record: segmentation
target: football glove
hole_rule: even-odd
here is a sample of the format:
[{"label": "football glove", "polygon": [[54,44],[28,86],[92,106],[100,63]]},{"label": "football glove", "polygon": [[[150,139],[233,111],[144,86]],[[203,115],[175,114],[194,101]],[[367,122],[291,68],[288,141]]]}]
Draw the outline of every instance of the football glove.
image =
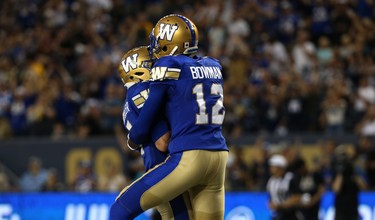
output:
[{"label": "football glove", "polygon": [[140,150],[138,149],[142,148],[142,144],[140,144],[138,145],[131,141],[130,136],[129,138],[129,133],[127,136],[127,145],[130,150]]}]

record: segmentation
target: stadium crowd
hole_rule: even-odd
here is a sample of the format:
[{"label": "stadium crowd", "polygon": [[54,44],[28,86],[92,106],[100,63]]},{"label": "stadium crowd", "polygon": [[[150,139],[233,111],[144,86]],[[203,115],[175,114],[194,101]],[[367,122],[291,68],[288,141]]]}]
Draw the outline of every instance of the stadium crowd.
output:
[{"label": "stadium crowd", "polygon": [[[330,134],[356,133],[364,136],[375,136],[375,2],[370,0],[229,0],[203,0],[199,1],[185,0],[49,0],[11,0],[0,2],[0,108],[0,139],[21,136],[49,136],[55,139],[67,137],[84,138],[94,135],[105,135],[123,132],[121,116],[125,91],[117,72],[120,59],[124,52],[138,45],[147,45],[152,27],[161,16],[171,13],[180,13],[192,19],[199,28],[199,52],[221,60],[225,77],[225,99],[226,115],[223,128],[227,137],[235,138],[247,133],[258,134],[264,132],[277,135],[299,132],[314,132]],[[267,153],[250,167],[240,159],[241,152],[234,151],[227,169],[231,169],[228,184],[232,190],[255,189],[264,189],[264,184],[267,179]],[[358,158],[363,158],[367,150],[373,150],[373,143],[365,143],[363,149],[359,148]],[[127,177],[116,177],[120,185],[137,174]],[[328,159],[319,168],[324,174]],[[51,170],[50,174],[52,183],[56,171]],[[34,158],[29,163],[41,164]],[[285,150],[285,154],[293,154],[293,150]],[[332,156],[332,152],[328,152],[327,157]],[[47,172],[43,178],[47,179]]]},{"label": "stadium crowd", "polygon": [[2,44],[0,51],[0,137],[27,135],[49,135],[55,138],[66,136],[86,137],[90,135],[111,134],[116,126],[121,128],[121,115],[124,96],[124,89],[117,74],[117,67],[123,53],[134,46],[148,44],[148,36],[155,21],[163,15],[175,12],[180,13],[194,20],[200,31],[200,52],[222,60],[226,80],[225,95],[225,104],[227,111],[224,129],[228,137],[237,137],[244,133],[265,131],[282,135],[291,132],[326,132],[330,134],[340,134],[344,132],[356,132],[366,135],[375,135],[375,91],[373,74],[375,70],[375,39],[374,2],[367,0],[300,0],[278,1],[274,0],[260,1],[217,1],[213,0],[197,1],[180,0],[176,1],[148,0],[142,1],[120,0],[73,0],[29,1],[16,0],[0,2],[0,40]]}]

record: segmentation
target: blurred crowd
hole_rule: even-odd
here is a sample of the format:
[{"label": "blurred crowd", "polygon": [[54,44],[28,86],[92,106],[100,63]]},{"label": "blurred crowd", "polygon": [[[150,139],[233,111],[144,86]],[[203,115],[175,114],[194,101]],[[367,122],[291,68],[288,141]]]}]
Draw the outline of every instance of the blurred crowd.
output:
[{"label": "blurred crowd", "polygon": [[221,60],[226,81],[225,96],[226,115],[224,129],[228,137],[236,138],[243,134],[264,132],[279,135],[297,132],[325,132],[329,134],[342,134],[346,132],[355,132],[362,135],[375,135],[375,19],[375,2],[371,0],[232,0],[228,1],[220,0],[141,0],[52,0],[48,1],[34,0],[10,0],[0,2],[0,104],[0,138],[23,135],[36,136],[49,136],[53,138],[72,137],[84,138],[92,135],[111,134],[122,130],[121,114],[125,92],[117,72],[117,67],[124,52],[136,46],[148,44],[148,36],[155,22],[161,17],[170,13],[179,13],[191,18],[199,28],[199,39],[200,55],[209,55]]},{"label": "blurred crowd", "polygon": [[269,142],[266,138],[259,137],[254,144],[253,156],[250,161],[245,148],[231,148],[227,165],[226,188],[230,191],[265,191],[267,182],[271,175],[269,160],[272,156],[277,154],[282,155],[286,158],[287,164],[287,171],[292,173],[297,174],[301,160],[306,166],[306,171],[315,174],[320,177],[326,190],[332,190],[332,186],[335,176],[346,168],[350,167],[352,173],[360,178],[364,182],[366,190],[375,190],[375,138],[367,136],[363,136],[358,139],[357,143],[353,144],[338,143],[330,139],[321,140],[314,146],[318,148],[317,154],[303,152],[303,144],[299,140],[283,141],[276,143]]}]

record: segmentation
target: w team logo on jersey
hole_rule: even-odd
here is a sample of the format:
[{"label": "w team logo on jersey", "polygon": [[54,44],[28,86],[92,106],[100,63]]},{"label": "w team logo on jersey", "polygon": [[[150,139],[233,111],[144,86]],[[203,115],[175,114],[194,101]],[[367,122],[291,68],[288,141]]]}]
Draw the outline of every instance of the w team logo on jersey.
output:
[{"label": "w team logo on jersey", "polygon": [[166,24],[162,23],[160,24],[159,39],[165,40],[164,39],[166,38],[167,41],[172,41],[172,39],[174,35],[178,28],[178,26],[176,25]]},{"label": "w team logo on jersey", "polygon": [[121,62],[123,68],[126,73],[128,73],[130,71],[130,67],[133,70],[137,68],[137,63],[138,53],[136,53],[131,56],[127,57]]}]

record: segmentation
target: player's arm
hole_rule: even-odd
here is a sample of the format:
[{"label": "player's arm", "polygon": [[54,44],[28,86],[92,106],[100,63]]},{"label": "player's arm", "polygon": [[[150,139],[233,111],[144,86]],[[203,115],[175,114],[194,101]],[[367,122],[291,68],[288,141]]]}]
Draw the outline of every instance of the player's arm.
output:
[{"label": "player's arm", "polygon": [[133,125],[131,131],[130,129],[128,143],[131,148],[136,149],[141,145],[147,143],[147,140],[149,140],[151,135],[151,130],[156,121],[162,113],[162,108],[165,104],[165,100],[169,86],[165,84],[159,83],[152,83],[150,86],[150,94],[141,111],[138,118]]},{"label": "player's arm", "polygon": [[156,148],[160,151],[165,152],[169,151],[168,150],[168,146],[170,141],[171,134],[169,130],[167,133],[166,133],[158,139],[155,143]]},{"label": "player's arm", "polygon": [[290,181],[289,185],[288,194],[290,194],[290,196],[285,200],[280,203],[281,204],[276,205],[276,210],[281,210],[288,209],[296,207],[300,204],[301,198],[301,192],[299,188],[299,180],[295,177],[293,177]]},{"label": "player's arm", "polygon": [[[125,128],[128,132],[128,135],[131,130],[135,122],[139,115],[139,111],[131,99],[127,97],[127,99],[124,106],[123,113],[123,123]],[[129,146],[129,142],[128,145],[128,149],[132,150],[136,150],[139,148]]]},{"label": "player's arm", "polygon": [[316,172],[314,175],[314,181],[315,183],[318,187],[317,192],[313,195],[312,196],[310,201],[306,204],[305,205],[306,207],[310,207],[314,205],[321,200],[322,197],[325,191],[324,182],[323,178],[318,174]]},{"label": "player's arm", "polygon": [[158,150],[163,152],[167,152],[170,138],[170,127],[168,121],[167,123],[167,119],[160,115],[159,114],[159,118],[160,116],[162,117],[158,119],[156,124],[152,129],[152,134],[151,132],[152,139],[155,145]]}]

